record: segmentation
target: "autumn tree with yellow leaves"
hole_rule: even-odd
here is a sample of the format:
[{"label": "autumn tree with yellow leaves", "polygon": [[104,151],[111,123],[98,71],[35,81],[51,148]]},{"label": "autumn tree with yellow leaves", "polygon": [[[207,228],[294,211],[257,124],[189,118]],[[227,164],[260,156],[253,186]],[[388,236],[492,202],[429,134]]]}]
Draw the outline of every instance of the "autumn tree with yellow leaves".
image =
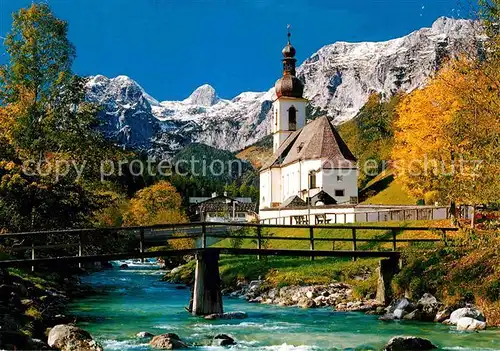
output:
[{"label": "autumn tree with yellow leaves", "polygon": [[170,223],[178,223],[187,222],[187,219],[181,210],[181,205],[182,201],[181,197],[175,188],[167,181],[163,180],[149,187],[139,190],[135,196],[130,201],[129,209],[124,213],[124,225],[148,225]]},{"label": "autumn tree with yellow leaves", "polygon": [[[475,60],[466,55],[448,63],[426,87],[415,91],[404,98],[398,108],[398,117],[395,123],[395,144],[392,154],[397,177],[412,195],[451,204],[455,203],[473,205],[497,202],[500,189],[500,74],[499,33],[491,23],[491,16],[483,24],[488,38],[483,43],[483,54]],[[498,4],[494,1],[491,8],[487,13],[498,21]]]}]

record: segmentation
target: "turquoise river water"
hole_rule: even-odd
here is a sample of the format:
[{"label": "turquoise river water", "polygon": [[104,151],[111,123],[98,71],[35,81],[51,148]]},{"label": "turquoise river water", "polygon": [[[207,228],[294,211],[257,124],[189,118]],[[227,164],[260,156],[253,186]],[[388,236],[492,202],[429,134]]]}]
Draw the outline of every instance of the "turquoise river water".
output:
[{"label": "turquoise river water", "polygon": [[[189,343],[207,345],[211,337],[219,333],[231,335],[239,344],[232,349],[239,350],[380,350],[391,337],[399,335],[413,335],[427,338],[444,350],[500,350],[500,329],[491,329],[478,333],[459,333],[452,327],[432,323],[404,322],[381,322],[374,316],[368,316],[361,313],[338,313],[328,308],[318,309],[306,309],[253,304],[237,299],[224,299],[225,311],[246,311],[249,318],[242,320],[208,321],[189,315],[184,309],[189,300],[189,289],[159,281],[162,273],[153,263],[140,264],[129,261],[129,269],[123,270],[116,269],[95,273],[82,279],[96,288],[103,289],[105,293],[75,301],[70,308],[77,317],[81,327],[87,330],[108,350],[134,351],[151,350],[146,341],[136,339],[135,334],[141,331],[148,331],[154,334],[173,332]],[[217,350],[217,347],[199,346],[194,350]]]}]

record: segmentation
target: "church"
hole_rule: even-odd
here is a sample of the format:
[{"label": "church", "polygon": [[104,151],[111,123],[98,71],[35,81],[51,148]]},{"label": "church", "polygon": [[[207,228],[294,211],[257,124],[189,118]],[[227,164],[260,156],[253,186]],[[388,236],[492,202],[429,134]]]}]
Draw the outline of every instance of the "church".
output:
[{"label": "church", "polygon": [[358,190],[357,184],[358,172],[357,161],[328,118],[324,116],[308,121],[306,114],[308,100],[303,97],[304,86],[300,79],[296,77],[296,51],[290,41],[290,32],[288,32],[288,44],[282,49],[283,75],[275,84],[276,98],[273,103],[272,133],[273,137],[273,156],[263,166],[260,171],[260,188],[259,211],[262,217],[269,217],[264,212],[268,210],[302,208],[306,207],[318,209],[329,206],[352,205],[357,204]]}]

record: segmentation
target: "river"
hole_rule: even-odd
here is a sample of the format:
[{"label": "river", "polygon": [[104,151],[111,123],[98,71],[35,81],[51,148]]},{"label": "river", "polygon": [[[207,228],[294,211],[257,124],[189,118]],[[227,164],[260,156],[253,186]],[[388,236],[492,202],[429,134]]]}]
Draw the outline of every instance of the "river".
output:
[{"label": "river", "polygon": [[[246,311],[249,318],[242,320],[208,321],[189,315],[184,309],[189,300],[189,289],[159,281],[162,273],[154,263],[141,264],[128,261],[129,269],[124,270],[114,269],[95,273],[82,278],[83,282],[103,290],[103,294],[96,295],[73,302],[70,307],[72,313],[78,317],[78,325],[87,330],[103,345],[105,350],[136,351],[151,350],[146,341],[136,339],[135,334],[141,331],[148,331],[154,334],[170,332],[178,334],[185,341],[195,344],[207,344],[214,335],[220,333],[231,335],[239,344],[232,349],[244,350],[380,350],[393,335],[413,335],[427,338],[444,350],[500,350],[500,329],[491,329],[478,333],[459,333],[452,327],[431,323],[405,322],[381,322],[375,317],[357,313],[337,313],[328,308],[320,309],[306,309],[253,304],[237,299],[224,299],[225,311]],[[219,348],[199,346],[196,350],[216,350]]]}]

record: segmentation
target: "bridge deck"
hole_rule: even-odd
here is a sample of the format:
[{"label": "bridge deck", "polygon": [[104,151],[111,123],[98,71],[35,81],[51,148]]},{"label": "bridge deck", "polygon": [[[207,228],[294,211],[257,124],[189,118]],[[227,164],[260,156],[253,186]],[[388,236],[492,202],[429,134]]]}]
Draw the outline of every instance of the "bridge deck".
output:
[{"label": "bridge deck", "polygon": [[216,252],[222,254],[243,256],[248,255],[296,257],[345,257],[368,258],[398,258],[401,252],[395,251],[354,251],[346,250],[328,251],[314,250],[316,251],[304,250],[274,249],[255,249],[233,248],[198,248],[196,249],[174,250],[168,250],[142,253],[138,252],[100,255],[55,257],[28,259],[6,260],[0,261],[0,268],[29,266],[42,264],[49,265],[64,263],[79,263],[101,261],[107,261],[129,259],[181,256],[198,254],[204,252]]},{"label": "bridge deck", "polygon": [[[398,243],[433,242],[447,242],[446,232],[458,230],[455,228],[416,227],[335,225],[300,225],[296,226],[242,223],[207,223],[185,223],[158,225],[142,227],[79,229],[24,233],[11,233],[0,235],[0,244],[11,257],[6,260],[0,260],[0,268],[24,266],[52,265],[57,263],[76,264],[85,262],[117,260],[131,258],[143,258],[192,255],[210,251],[222,254],[235,255],[308,257],[347,257],[360,258],[369,257],[392,258],[399,257],[400,253],[397,249]],[[160,246],[175,240],[194,239],[193,247],[177,250],[148,251],[147,247]],[[397,236],[402,230],[423,231],[432,231],[439,235],[432,238],[401,238]],[[304,236],[286,235],[277,236],[266,233],[273,228],[307,229]],[[280,248],[278,242],[308,242],[309,249],[290,249],[286,247]],[[375,247],[370,251],[359,249],[359,242],[370,243],[391,243],[390,247]],[[127,252],[121,251],[107,242],[109,238],[127,241]],[[375,230],[388,232],[387,236],[368,236],[360,237],[358,230],[368,231]],[[223,239],[245,240],[255,246],[251,248],[234,247],[232,243]],[[352,250],[335,250],[335,242],[352,242]],[[326,242],[332,242],[332,250],[325,250],[325,245],[318,247]],[[315,236],[316,228],[323,231],[320,237]],[[325,234],[324,229],[332,229],[332,236]],[[336,230],[343,230],[344,236],[335,235]],[[268,241],[273,241],[273,248],[265,247]]]}]

